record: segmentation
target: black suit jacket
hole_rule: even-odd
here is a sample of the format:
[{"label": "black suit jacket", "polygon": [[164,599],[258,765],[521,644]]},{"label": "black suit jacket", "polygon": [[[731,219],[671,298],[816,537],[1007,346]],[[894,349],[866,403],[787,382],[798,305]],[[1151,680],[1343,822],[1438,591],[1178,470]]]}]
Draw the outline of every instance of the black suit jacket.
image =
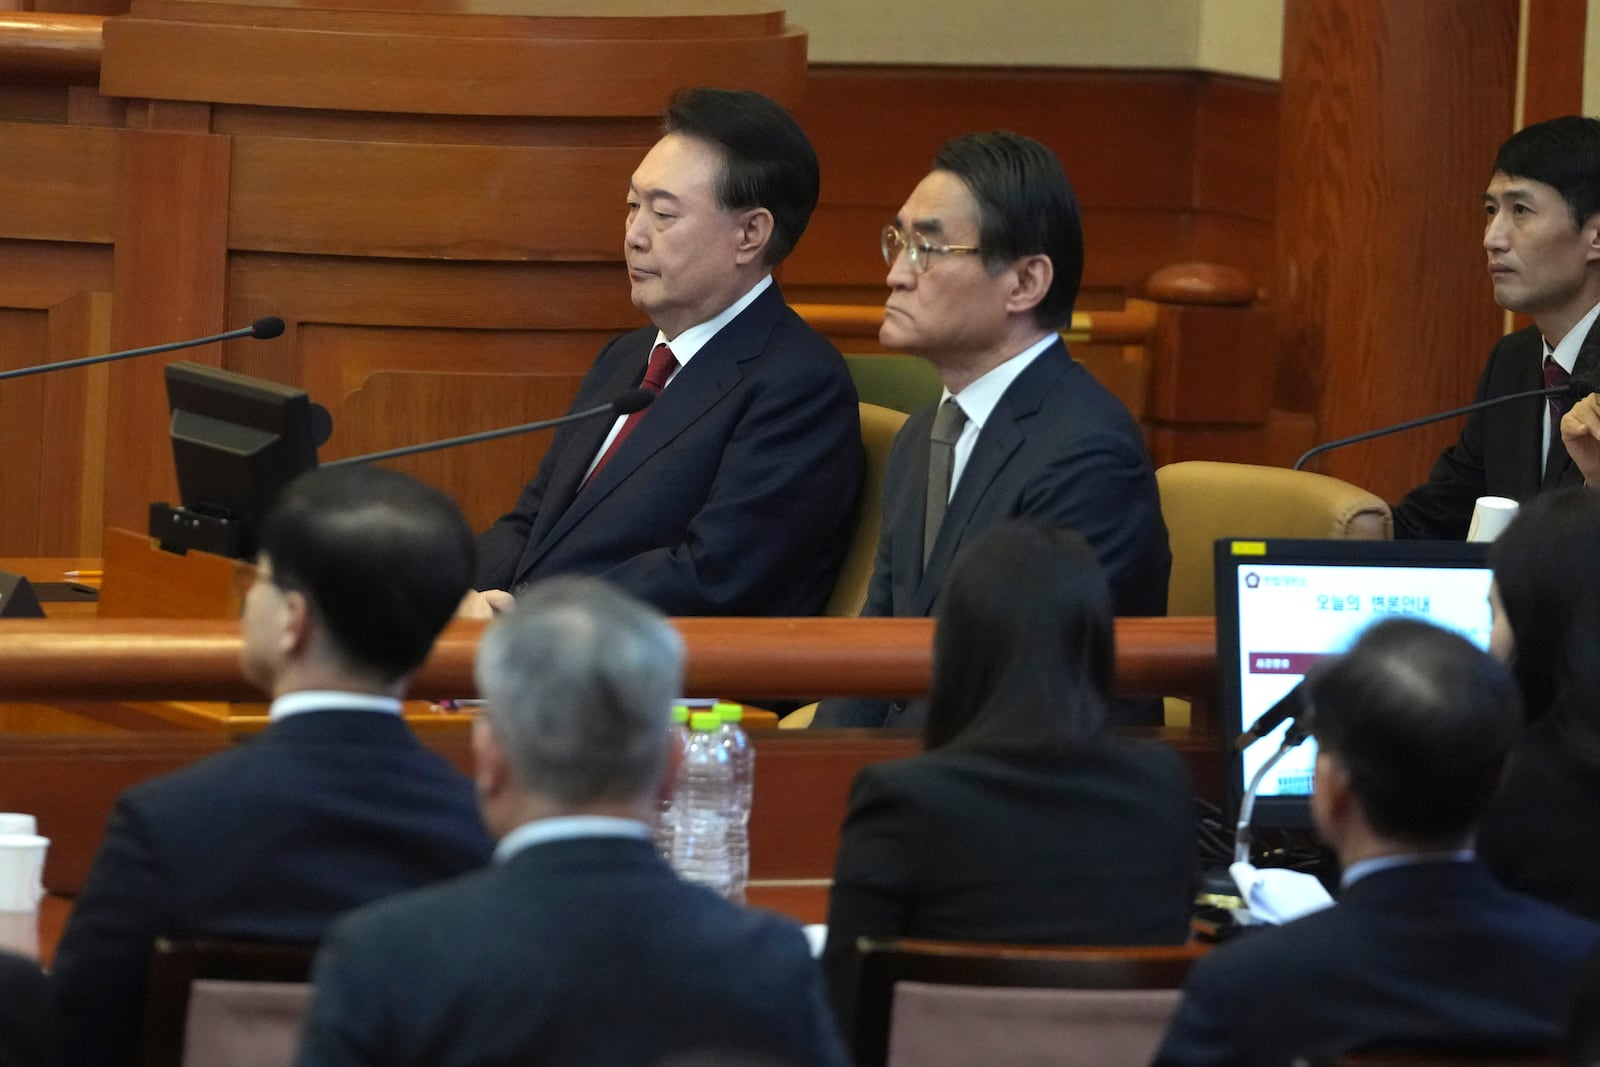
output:
[{"label": "black suit jacket", "polygon": [[1506,885],[1591,919],[1600,920],[1600,770],[1569,753],[1548,718],[1535,725],[1529,738],[1515,750],[1478,832],[1477,851],[1486,866]]},{"label": "black suit jacket", "polygon": [[119,799],[55,957],[52,981],[62,1017],[65,1065],[133,1063],[151,945],[156,936],[209,936],[279,942],[316,942],[338,914],[383,896],[461,873],[485,863],[492,847],[479,816],[473,784],[419,742],[398,716],[366,711],[319,711],[290,716],[270,725],[257,739],[174,773],[129,789]]},{"label": "black suit jacket", "polygon": [[602,836],[550,842],[527,848],[499,867],[367,908],[339,923],[320,954],[314,976],[316,991],[299,1059],[300,1067],[506,1065],[650,1065],[669,1055],[709,1049],[770,1056],[795,1065],[847,1064],[802,933],[786,919],[732,905],[709,891],[677,880],[646,840]]},{"label": "black suit jacket", "polygon": [[[1542,490],[1583,484],[1582,476],[1561,443],[1558,426],[1552,426],[1552,460],[1541,477],[1542,418],[1547,405],[1542,398],[1503,404],[1469,416],[1458,441],[1439,456],[1427,482],[1407,494],[1393,509],[1396,538],[1465,540],[1476,499],[1487,494],[1525,502]],[[1474,402],[1543,387],[1543,338],[1535,326],[1507,334],[1494,346],[1479,381]],[[1600,369],[1600,326],[1599,322],[1585,337],[1573,370],[1576,375],[1594,376]]]},{"label": "black suit jacket", "polygon": [[1183,1000],[1154,1063],[1158,1065],[1286,1065],[1299,1055],[1314,1060],[1369,1046],[1536,1047],[1552,1044],[1562,1027],[1579,972],[1600,939],[1599,926],[1501,886],[1477,863],[1434,863],[1376,871],[1347,889],[1335,906],[1278,928],[1250,934],[1199,961],[1186,981]]},{"label": "black suit jacket", "polygon": [[[478,538],[478,588],[520,591],[536,579],[566,573],[600,575],[671,615],[809,615],[823,609],[847,546],[865,469],[857,397],[845,363],[836,350],[788,308],[774,284],[710,340],[675,377],[588,486],[579,488],[612,422],[596,418],[559,430],[535,477],[512,510]],[[653,326],[617,338],[601,352],[575,398],[574,411],[603,403],[641,381],[657,333]]]},{"label": "black suit jacket", "polygon": [[0,1067],[52,1067],[56,1062],[56,1033],[54,1011],[44,973],[35,961],[7,952],[0,952]]},{"label": "black suit jacket", "polygon": [[1056,759],[1031,761],[946,749],[862,768],[853,785],[830,896],[825,969],[842,1018],[853,997],[856,938],[865,935],[1044,944],[1161,944],[1187,941],[1197,865],[1190,778],[1178,754],[1166,745],[1107,736]]},{"label": "black suit jacket", "polygon": [[[1164,615],[1171,558],[1152,464],[1138,427],[1125,407],[1068,354],[1059,341],[1043,352],[1007,389],[982,429],[956,488],[925,569],[923,555],[929,440],[937,404],[912,415],[896,437],[885,470],[882,529],[863,617],[925,617],[936,615],[945,576],[960,546],[988,527],[1007,518],[1030,517],[1079,532],[1096,551],[1108,575],[1118,616]],[[925,713],[924,701],[832,700],[820,704],[814,726],[916,725]]]}]

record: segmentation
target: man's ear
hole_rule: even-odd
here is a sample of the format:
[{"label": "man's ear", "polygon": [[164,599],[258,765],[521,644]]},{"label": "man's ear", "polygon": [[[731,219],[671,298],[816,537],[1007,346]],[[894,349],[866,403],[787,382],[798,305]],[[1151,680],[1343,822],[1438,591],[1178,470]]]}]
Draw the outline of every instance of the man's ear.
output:
[{"label": "man's ear", "polygon": [[1007,274],[1012,280],[1005,307],[1009,314],[1018,314],[1029,312],[1043,301],[1048,294],[1053,280],[1053,263],[1046,254],[1034,254],[1019,259],[1006,268]]},{"label": "man's ear", "polygon": [[317,635],[318,625],[309,601],[304,593],[292,590],[285,590],[282,597],[283,626],[280,636],[280,653],[286,658],[299,658],[310,648]]},{"label": "man's ear", "polygon": [[1315,763],[1311,807],[1314,821],[1321,836],[1333,845],[1359,808],[1359,802],[1352,789],[1348,771],[1338,759],[1324,752],[1319,752]]},{"label": "man's ear", "polygon": [[740,213],[738,240],[735,252],[737,265],[744,266],[763,257],[774,230],[774,221],[771,212],[765,208],[754,208]]},{"label": "man's ear", "polygon": [[1600,262],[1600,211],[1589,217],[1580,228],[1580,234],[1584,241],[1587,261],[1591,263]]},{"label": "man's ear", "polygon": [[510,778],[509,760],[503,746],[495,736],[485,716],[480,712],[472,724],[471,741],[474,760],[474,782],[481,801],[489,802],[505,794]]}]

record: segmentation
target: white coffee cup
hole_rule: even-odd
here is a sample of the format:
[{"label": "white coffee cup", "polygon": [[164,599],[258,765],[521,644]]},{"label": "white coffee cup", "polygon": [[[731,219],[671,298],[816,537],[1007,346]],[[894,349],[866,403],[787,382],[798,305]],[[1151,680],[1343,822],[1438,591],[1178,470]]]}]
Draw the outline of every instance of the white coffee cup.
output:
[{"label": "white coffee cup", "polygon": [[20,834],[25,835],[37,835],[36,817],[30,814],[14,812],[0,812],[0,835]]},{"label": "white coffee cup", "polygon": [[1508,498],[1493,496],[1485,496],[1477,499],[1466,539],[1470,542],[1492,542],[1502,533],[1519,511],[1517,502]]},{"label": "white coffee cup", "polygon": [[25,911],[0,911],[0,948],[37,960],[39,956],[39,912],[35,910]]},{"label": "white coffee cup", "polygon": [[35,834],[0,834],[0,912],[34,911],[43,897],[42,872],[49,839]]}]

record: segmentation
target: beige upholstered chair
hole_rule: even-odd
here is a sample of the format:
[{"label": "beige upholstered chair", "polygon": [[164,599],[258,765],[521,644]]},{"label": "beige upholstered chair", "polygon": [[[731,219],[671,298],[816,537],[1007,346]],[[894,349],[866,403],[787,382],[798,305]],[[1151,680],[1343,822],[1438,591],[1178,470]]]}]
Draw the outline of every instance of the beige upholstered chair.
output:
[{"label": "beige upholstered chair", "polygon": [[1226,537],[1362,539],[1383,541],[1392,537],[1393,525],[1389,505],[1368,491],[1328,476],[1285,468],[1203,461],[1172,463],[1157,470],[1162,510],[1168,530],[1173,558],[1167,613],[1176,617],[1215,614],[1213,541]]},{"label": "beige upholstered chair", "polygon": [[881,524],[881,503],[885,468],[890,448],[907,415],[900,411],[866,402],[859,404],[862,437],[866,455],[866,469],[854,527],[844,561],[825,609],[825,614],[834,617],[853,617],[858,615],[866,600]]},{"label": "beige upholstered chair", "polygon": [[139,1067],[289,1067],[293,1064],[303,1017],[309,1005],[311,989],[307,982],[316,947],[204,939],[176,941],[162,938],[154,945],[138,1059]]},{"label": "beige upholstered chair", "polygon": [[1180,986],[1192,962],[1206,950],[1202,945],[1135,947],[1042,947],[862,938],[851,1032],[852,1048],[858,1067],[942,1067],[968,1063],[996,1067],[1048,1062],[1143,1065],[1149,1062],[1178,1003]]}]

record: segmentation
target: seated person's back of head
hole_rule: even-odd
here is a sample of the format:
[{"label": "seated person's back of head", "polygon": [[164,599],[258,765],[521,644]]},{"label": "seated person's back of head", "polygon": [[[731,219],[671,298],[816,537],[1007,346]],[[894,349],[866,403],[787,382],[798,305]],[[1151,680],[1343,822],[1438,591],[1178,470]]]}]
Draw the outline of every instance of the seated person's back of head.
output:
[{"label": "seated person's back of head", "polygon": [[400,697],[466,590],[472,571],[473,538],[457,507],[441,493],[398,473],[370,467],[313,470],[287,486],[262,525],[257,575],[243,606],[242,669],[273,697],[269,726],[256,738],[175,773],[134,786],[120,797],[61,941],[53,973],[67,1063],[133,1063],[151,945],[155,937],[205,937],[299,943],[317,941],[337,914],[382,896],[471,870],[487,860],[490,847],[470,781],[421,745],[401,718]]},{"label": "seated person's back of head", "polygon": [[1583,488],[1543,495],[1529,502],[1492,548],[1494,627],[1491,650],[1510,666],[1523,695],[1530,723],[1481,828],[1477,847],[1486,864],[1505,883],[1592,919],[1600,919],[1600,549],[1600,495]]},{"label": "seated person's back of head", "polygon": [[1418,1045],[1457,1049],[1546,1047],[1558,1032],[1579,967],[1600,940],[1600,927],[1499,885],[1472,856],[1471,840],[1520,728],[1521,709],[1515,686],[1505,668],[1460,636],[1416,620],[1395,620],[1369,628],[1348,654],[1314,668],[1307,681],[1307,703],[1318,748],[1311,809],[1318,829],[1343,864],[1343,886],[1335,906],[1219,948],[1195,965],[1157,1064],[1286,1063],[1297,1057],[1322,1058],[1365,1047]]},{"label": "seated person's back of head", "polygon": [[1116,944],[1178,943],[1186,940],[1196,868],[1192,802],[1187,772],[1175,752],[1163,745],[1122,740],[1107,730],[1114,666],[1112,598],[1104,575],[1087,543],[1074,532],[1013,520],[985,530],[958,558],[948,578],[935,637],[933,684],[921,756],[864,768],[854,785],[836,864],[824,961],[841,1009],[850,998],[857,937],[868,935],[1043,943]]}]

